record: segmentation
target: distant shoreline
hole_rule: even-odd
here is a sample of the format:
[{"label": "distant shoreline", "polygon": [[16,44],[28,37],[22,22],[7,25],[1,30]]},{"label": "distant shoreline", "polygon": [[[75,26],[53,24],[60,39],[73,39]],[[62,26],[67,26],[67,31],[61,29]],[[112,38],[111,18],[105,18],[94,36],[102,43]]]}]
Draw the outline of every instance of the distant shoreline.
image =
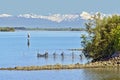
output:
[{"label": "distant shoreline", "polygon": [[85,29],[83,28],[71,28],[73,27],[65,28],[55,28],[57,27],[53,28],[35,28],[21,27],[0,27],[0,32],[9,32],[22,31],[85,31]]},{"label": "distant shoreline", "polygon": [[32,28],[20,27],[14,27],[15,30],[28,31],[85,31],[85,29],[83,28],[70,28],[72,27],[68,28]]}]

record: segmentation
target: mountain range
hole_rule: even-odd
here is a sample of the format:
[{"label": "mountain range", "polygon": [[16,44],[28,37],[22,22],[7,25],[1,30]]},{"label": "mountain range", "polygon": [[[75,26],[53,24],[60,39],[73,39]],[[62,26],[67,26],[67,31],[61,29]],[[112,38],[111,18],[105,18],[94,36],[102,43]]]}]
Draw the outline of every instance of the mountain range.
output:
[{"label": "mountain range", "polygon": [[32,27],[37,28],[35,27],[40,28],[48,28],[52,27],[50,28],[58,27],[62,28],[66,27],[64,28],[73,27],[78,27],[76,28],[81,27],[83,27],[86,20],[91,18],[91,15],[90,14],[86,12],[82,12],[81,14],[62,14],[64,15],[58,14],[54,14],[45,16],[41,15],[31,14],[21,14],[17,16],[15,16],[8,14],[0,14],[0,26],[3,27]]}]

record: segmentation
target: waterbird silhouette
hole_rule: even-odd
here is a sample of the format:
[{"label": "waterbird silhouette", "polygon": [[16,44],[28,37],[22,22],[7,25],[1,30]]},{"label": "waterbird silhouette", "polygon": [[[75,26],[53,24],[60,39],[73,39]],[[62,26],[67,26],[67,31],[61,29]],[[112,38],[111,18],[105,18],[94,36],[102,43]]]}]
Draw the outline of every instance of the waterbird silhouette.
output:
[{"label": "waterbird silhouette", "polygon": [[43,54],[37,53],[37,57],[40,58],[38,57],[48,58],[48,52],[46,52]]}]

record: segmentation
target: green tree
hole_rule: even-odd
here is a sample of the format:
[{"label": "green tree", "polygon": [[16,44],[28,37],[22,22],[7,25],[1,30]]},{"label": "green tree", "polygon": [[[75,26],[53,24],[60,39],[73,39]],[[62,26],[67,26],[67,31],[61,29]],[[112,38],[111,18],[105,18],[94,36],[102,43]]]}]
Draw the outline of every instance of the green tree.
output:
[{"label": "green tree", "polygon": [[101,60],[107,57],[110,57],[115,51],[120,50],[119,47],[120,47],[120,43],[118,46],[119,40],[119,36],[120,36],[119,32],[120,28],[119,29],[120,25],[120,17],[119,15],[115,15],[107,17],[102,17],[100,13],[97,14],[93,16],[93,20],[89,20],[88,23],[85,23],[86,27],[86,32],[90,35],[88,35],[85,37],[83,39],[82,44],[84,41],[83,48],[84,46],[83,53],[86,55],[93,58],[95,60]]},{"label": "green tree", "polygon": [[114,29],[112,29],[111,34],[110,32],[112,39],[113,37],[112,42],[114,42],[114,43],[113,47],[115,51],[120,51],[120,26],[118,26]]}]

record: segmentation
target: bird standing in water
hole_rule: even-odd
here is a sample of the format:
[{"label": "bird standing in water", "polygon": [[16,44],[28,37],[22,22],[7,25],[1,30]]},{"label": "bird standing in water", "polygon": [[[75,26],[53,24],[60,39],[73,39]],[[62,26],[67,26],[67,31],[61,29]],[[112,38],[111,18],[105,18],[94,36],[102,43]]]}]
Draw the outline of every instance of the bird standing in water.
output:
[{"label": "bird standing in water", "polygon": [[30,33],[27,34],[28,40],[30,37]]},{"label": "bird standing in water", "polygon": [[27,36],[27,45],[29,49],[30,43],[30,33],[28,33]]}]

